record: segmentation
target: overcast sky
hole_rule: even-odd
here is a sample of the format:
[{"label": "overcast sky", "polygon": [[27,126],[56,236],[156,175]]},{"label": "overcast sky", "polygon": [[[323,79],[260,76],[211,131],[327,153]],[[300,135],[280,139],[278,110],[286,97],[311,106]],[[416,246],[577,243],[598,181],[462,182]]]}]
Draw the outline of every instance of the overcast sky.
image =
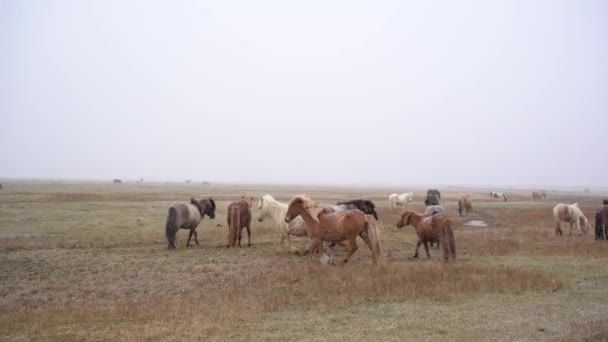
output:
[{"label": "overcast sky", "polygon": [[0,2],[0,177],[179,180],[187,178],[229,182],[351,184],[420,184],[608,186],[608,2],[604,1],[278,1],[4,1]]}]

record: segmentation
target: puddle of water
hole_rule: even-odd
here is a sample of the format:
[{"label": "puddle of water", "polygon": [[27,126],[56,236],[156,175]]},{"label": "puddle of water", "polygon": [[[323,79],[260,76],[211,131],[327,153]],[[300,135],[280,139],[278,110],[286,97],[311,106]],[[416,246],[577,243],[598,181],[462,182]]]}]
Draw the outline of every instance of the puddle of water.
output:
[{"label": "puddle of water", "polygon": [[483,220],[470,220],[464,223],[465,226],[482,227],[487,227],[487,225],[485,221]]}]

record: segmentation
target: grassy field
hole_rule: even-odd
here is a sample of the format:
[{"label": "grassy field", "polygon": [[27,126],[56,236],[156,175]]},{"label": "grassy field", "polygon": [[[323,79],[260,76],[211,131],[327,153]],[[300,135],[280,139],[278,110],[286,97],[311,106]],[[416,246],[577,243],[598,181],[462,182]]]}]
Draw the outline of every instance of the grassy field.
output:
[{"label": "grassy field", "polygon": [[[491,201],[485,191],[452,188],[442,189],[442,203],[454,217],[458,261],[446,265],[440,262],[440,251],[432,250],[432,259],[411,260],[416,240],[413,228],[396,229],[396,216],[387,211],[388,190],[373,189],[237,186],[166,185],[162,184],[84,185],[6,184],[0,193],[0,337],[4,340],[197,340],[213,341],[278,340],[334,341],[371,340],[463,341],[478,340],[608,340],[608,241],[595,242],[593,235],[556,237],[553,232],[551,209],[556,202],[579,202],[590,221],[602,197],[571,193],[549,193],[548,200],[532,201],[528,192],[509,192],[510,202]],[[324,202],[363,197],[374,200],[378,204],[383,257],[377,266],[372,265],[369,251],[360,240],[359,249],[346,267],[322,265],[318,259],[302,258],[285,246],[279,246],[279,233],[269,222],[253,223],[252,248],[223,249],[226,234],[225,211],[228,203],[244,192],[258,196],[268,192],[283,202],[302,192]],[[206,218],[198,229],[200,246],[185,248],[187,231],[178,232],[177,250],[167,251],[164,233],[165,215],[170,204],[203,194],[212,196],[219,206],[215,221]],[[473,194],[474,213],[467,219],[457,217],[456,198],[463,193]],[[486,228],[467,227],[463,223],[469,219],[483,219],[489,224]],[[423,189],[417,189],[414,208],[422,210]],[[306,240],[293,239],[295,248],[304,248]]]}]

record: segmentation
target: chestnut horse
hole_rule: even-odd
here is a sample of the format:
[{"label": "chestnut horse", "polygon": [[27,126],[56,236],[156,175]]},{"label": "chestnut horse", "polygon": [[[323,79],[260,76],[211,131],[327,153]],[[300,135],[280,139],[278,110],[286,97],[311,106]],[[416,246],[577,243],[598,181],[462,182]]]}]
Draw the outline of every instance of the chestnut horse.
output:
[{"label": "chestnut horse", "polygon": [[241,246],[242,229],[246,228],[248,235],[248,246],[251,246],[251,208],[253,201],[253,197],[249,196],[241,196],[241,200],[230,204],[227,211],[227,221],[229,230],[228,235],[227,247],[236,247],[237,243],[240,248]]},{"label": "chestnut horse", "polygon": [[465,196],[461,196],[458,201],[458,208],[459,216],[463,216],[463,212],[465,216],[468,216],[472,209],[472,202],[470,198],[470,194]]},{"label": "chestnut horse", "polygon": [[311,255],[314,250],[320,250],[324,241],[330,242],[329,252],[331,261],[333,258],[333,246],[337,243],[345,241],[349,245],[349,250],[343,262],[347,263],[350,258],[358,249],[356,241],[357,236],[360,236],[371,250],[373,263],[377,263],[377,258],[380,254],[380,246],[376,226],[376,222],[372,215],[368,215],[357,209],[351,209],[338,212],[332,212],[305,195],[298,195],[293,198],[289,204],[285,218],[287,224],[300,215],[304,220],[308,228],[308,236],[312,240],[307,252]]},{"label": "chestnut horse", "polygon": [[418,238],[415,253],[413,257],[417,258],[420,245],[424,244],[426,255],[430,259],[428,244],[430,242],[437,242],[444,248],[444,261],[447,262],[450,254],[454,260],[456,257],[455,240],[451,221],[446,214],[437,214],[430,216],[410,211],[405,211],[401,216],[399,221],[395,224],[399,228],[410,225],[414,225]]}]

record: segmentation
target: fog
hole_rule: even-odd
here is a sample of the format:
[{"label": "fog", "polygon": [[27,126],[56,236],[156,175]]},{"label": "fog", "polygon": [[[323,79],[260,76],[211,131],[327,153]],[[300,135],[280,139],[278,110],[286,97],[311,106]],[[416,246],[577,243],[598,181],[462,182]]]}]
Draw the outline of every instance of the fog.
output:
[{"label": "fog", "polygon": [[425,184],[529,186],[607,186],[608,74],[608,2],[600,1],[273,1],[25,1],[0,1],[0,178],[56,178],[176,180],[203,179],[218,182],[390,185]]}]

